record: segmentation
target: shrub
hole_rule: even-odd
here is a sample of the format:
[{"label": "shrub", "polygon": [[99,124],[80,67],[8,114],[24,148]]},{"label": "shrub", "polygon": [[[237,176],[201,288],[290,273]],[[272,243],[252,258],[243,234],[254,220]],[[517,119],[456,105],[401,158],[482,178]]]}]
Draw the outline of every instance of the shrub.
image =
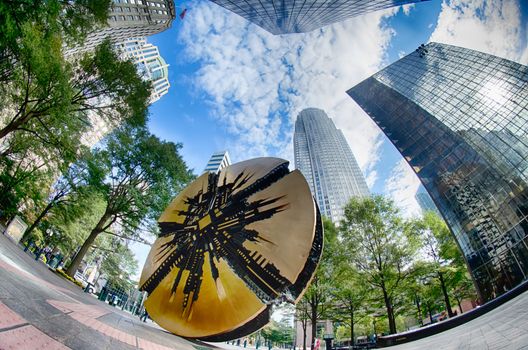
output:
[{"label": "shrub", "polygon": [[68,275],[61,269],[56,269],[55,272],[62,277],[72,282],[82,288],[84,288],[83,287],[82,283],[76,280]]}]

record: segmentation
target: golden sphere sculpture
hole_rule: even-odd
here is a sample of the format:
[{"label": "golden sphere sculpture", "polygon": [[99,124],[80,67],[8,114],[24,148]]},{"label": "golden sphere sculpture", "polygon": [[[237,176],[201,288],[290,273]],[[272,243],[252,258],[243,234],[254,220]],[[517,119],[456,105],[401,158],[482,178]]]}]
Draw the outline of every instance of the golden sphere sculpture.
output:
[{"label": "golden sphere sculpture", "polygon": [[166,330],[180,336],[212,341],[222,341],[238,338],[256,331],[269,322],[271,305],[281,301],[297,302],[311,281],[322,252],[323,232],[319,211],[305,179],[298,170],[290,172],[286,160],[275,158],[258,158],[230,165],[216,173],[204,173],[179,194],[169,205],[159,219],[160,234],[152,247],[141,275],[140,288],[148,293],[145,306],[151,318]]}]

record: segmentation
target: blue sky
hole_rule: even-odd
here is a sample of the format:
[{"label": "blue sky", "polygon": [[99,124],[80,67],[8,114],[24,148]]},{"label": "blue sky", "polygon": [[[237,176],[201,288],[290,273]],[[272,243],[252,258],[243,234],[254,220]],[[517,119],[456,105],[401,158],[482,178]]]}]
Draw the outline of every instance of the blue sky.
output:
[{"label": "blue sky", "polygon": [[[372,192],[385,194],[394,198],[405,214],[410,216],[418,214],[418,206],[413,197],[419,182],[405,162],[365,113],[346,95],[345,91],[382,68],[410,52],[422,43],[436,41],[471,48],[514,60],[524,64],[528,64],[528,0],[436,0],[380,11],[332,25],[310,33],[274,36],[234,14],[206,0],[178,3],[178,7],[189,9],[184,20],[176,19],[169,30],[149,38],[149,42],[158,46],[161,54],[169,65],[170,92],[150,107],[150,130],[161,138],[183,144],[182,155],[189,166],[199,175],[214,151],[227,149],[235,162],[258,156],[277,156],[290,160],[293,169],[293,127],[296,115],[305,107],[323,108],[344,133],[363,171]],[[148,249],[134,247],[141,267]]]}]

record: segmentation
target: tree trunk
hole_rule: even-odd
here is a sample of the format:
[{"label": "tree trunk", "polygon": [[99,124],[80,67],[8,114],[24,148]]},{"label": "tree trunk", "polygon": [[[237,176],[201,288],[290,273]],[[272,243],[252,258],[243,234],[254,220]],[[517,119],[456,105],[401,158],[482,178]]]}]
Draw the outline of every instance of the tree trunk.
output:
[{"label": "tree trunk", "polygon": [[463,312],[463,310],[461,306],[461,302],[460,298],[456,298],[456,299],[460,312],[461,315]]},{"label": "tree trunk", "polygon": [[422,315],[421,306],[419,298],[416,298],[416,302],[418,314],[418,317],[420,325],[423,326],[423,322]]},{"label": "tree trunk", "polygon": [[306,339],[307,333],[306,335],[307,327],[307,322],[306,320],[303,324],[303,350],[306,350]]},{"label": "tree trunk", "polygon": [[429,304],[427,304],[428,313],[430,318],[430,324],[434,323],[433,322],[433,319],[432,312],[431,308]]},{"label": "tree trunk", "polygon": [[351,348],[353,348],[355,341],[354,342],[355,337],[354,330],[354,311],[355,310],[351,309],[350,318],[350,323],[351,339],[351,343],[350,341]]},{"label": "tree trunk", "polygon": [[50,202],[38,216],[36,219],[32,224],[24,233],[22,240],[23,240],[27,239],[32,231],[39,225],[42,220],[52,208],[53,206],[53,202]]},{"label": "tree trunk", "polygon": [[105,213],[101,218],[97,224],[83,244],[81,248],[72,261],[66,271],[66,274],[73,278],[77,270],[85,255],[93,244],[95,240],[100,233],[104,231],[104,228],[108,221],[111,216]]},{"label": "tree trunk", "polygon": [[27,112],[21,116],[15,117],[16,118],[4,127],[5,128],[0,129],[0,140],[2,139],[11,133],[15,131],[22,125],[26,123],[36,115],[35,113],[31,112]]},{"label": "tree trunk", "polygon": [[311,324],[311,349],[314,349],[315,342],[317,329],[317,307],[315,301],[311,306],[311,320],[310,318]]},{"label": "tree trunk", "polygon": [[449,318],[453,317],[454,315],[452,311],[450,302],[446,287],[444,278],[442,273],[440,272],[438,272],[438,276],[440,281],[442,291],[444,298],[445,305],[448,313]]},{"label": "tree trunk", "polygon": [[387,318],[388,316],[390,334],[395,334],[396,332],[396,324],[395,322],[394,311],[390,300],[387,292],[384,287],[382,290],[387,313]]},{"label": "tree trunk", "polygon": [[11,125],[7,125],[7,126],[0,130],[0,140],[5,137],[9,134],[15,130],[16,130],[16,127],[14,127]]}]

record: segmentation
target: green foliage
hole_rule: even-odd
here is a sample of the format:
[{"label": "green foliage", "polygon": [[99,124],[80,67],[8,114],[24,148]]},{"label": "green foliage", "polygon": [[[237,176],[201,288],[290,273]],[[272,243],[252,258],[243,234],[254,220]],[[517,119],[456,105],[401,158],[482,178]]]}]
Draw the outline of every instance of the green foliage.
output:
[{"label": "green foliage", "polygon": [[73,275],[84,256],[99,234],[108,230],[115,223],[119,220],[120,236],[129,239],[141,240],[142,226],[145,222],[151,222],[156,219],[172,199],[193,176],[187,168],[178,151],[181,146],[170,142],[162,141],[150,133],[144,128],[134,128],[128,125],[123,125],[106,139],[105,148],[95,149],[87,167],[91,181],[90,185],[101,197],[105,204],[105,208],[96,225],[92,227],[90,234],[84,243],[79,253],[68,269],[68,274]]},{"label": "green foliage", "polygon": [[294,329],[286,322],[283,321],[279,322],[273,321],[270,323],[261,330],[261,334],[268,342],[272,344],[276,344],[289,345],[293,343],[294,333]]},{"label": "green foliage", "polygon": [[0,217],[3,222],[7,222],[18,213],[18,209],[21,203],[33,200],[34,202],[42,200],[45,195],[42,193],[43,179],[47,179],[47,175],[45,171],[36,168],[31,164],[16,162],[10,159],[0,158],[0,193],[3,193],[0,197]]},{"label": "green foliage", "polygon": [[62,41],[71,45],[80,44],[88,32],[106,23],[111,0],[5,0],[0,3],[0,82],[12,80],[12,75],[16,66],[20,64],[24,52],[25,34],[24,29],[32,25],[41,32],[44,38],[60,37]]},{"label": "green foliage", "polygon": [[395,313],[396,304],[400,301],[403,281],[408,277],[410,272],[408,268],[414,256],[413,246],[408,244],[404,234],[405,224],[393,202],[381,196],[374,196],[367,198],[352,198],[345,208],[345,217],[341,223],[340,230],[344,244],[349,255],[349,263],[356,268],[362,280],[378,292],[379,298],[385,305],[391,334],[396,332]]},{"label": "green foliage", "polygon": [[422,279],[428,279],[429,288],[422,292],[422,296],[427,307],[433,308],[438,300],[438,298],[442,298],[449,317],[453,317],[449,290],[457,291],[457,296],[470,296],[473,292],[470,284],[467,283],[468,279],[467,268],[464,262],[462,255],[445,222],[433,212],[426,212],[422,218],[415,220],[408,225],[408,236],[419,248],[428,261],[416,263],[416,268]]},{"label": "green foliage", "polygon": [[100,235],[96,241],[96,245],[94,248],[94,255],[102,256],[101,262],[100,271],[111,285],[125,290],[130,290],[135,284],[131,279],[138,269],[138,264],[134,257],[134,255],[124,241],[112,235]]},{"label": "green foliage", "polygon": [[120,218],[120,224],[123,229],[131,233],[137,230],[140,223],[145,219],[156,220],[171,200],[193,177],[178,152],[182,145],[163,141],[151,134],[144,128],[134,128],[125,126],[118,129],[107,139],[106,148],[95,150],[89,169],[94,186],[104,199],[106,203],[106,214],[108,221],[113,222]]},{"label": "green foliage", "polygon": [[96,193],[92,193],[91,195],[81,198],[77,201],[61,208],[55,211],[53,215],[48,220],[50,224],[61,234],[53,237],[57,240],[52,243],[57,245],[61,250],[66,253],[75,251],[78,247],[82,245],[90,233],[92,228],[96,225],[104,211],[105,203],[103,199]]}]

